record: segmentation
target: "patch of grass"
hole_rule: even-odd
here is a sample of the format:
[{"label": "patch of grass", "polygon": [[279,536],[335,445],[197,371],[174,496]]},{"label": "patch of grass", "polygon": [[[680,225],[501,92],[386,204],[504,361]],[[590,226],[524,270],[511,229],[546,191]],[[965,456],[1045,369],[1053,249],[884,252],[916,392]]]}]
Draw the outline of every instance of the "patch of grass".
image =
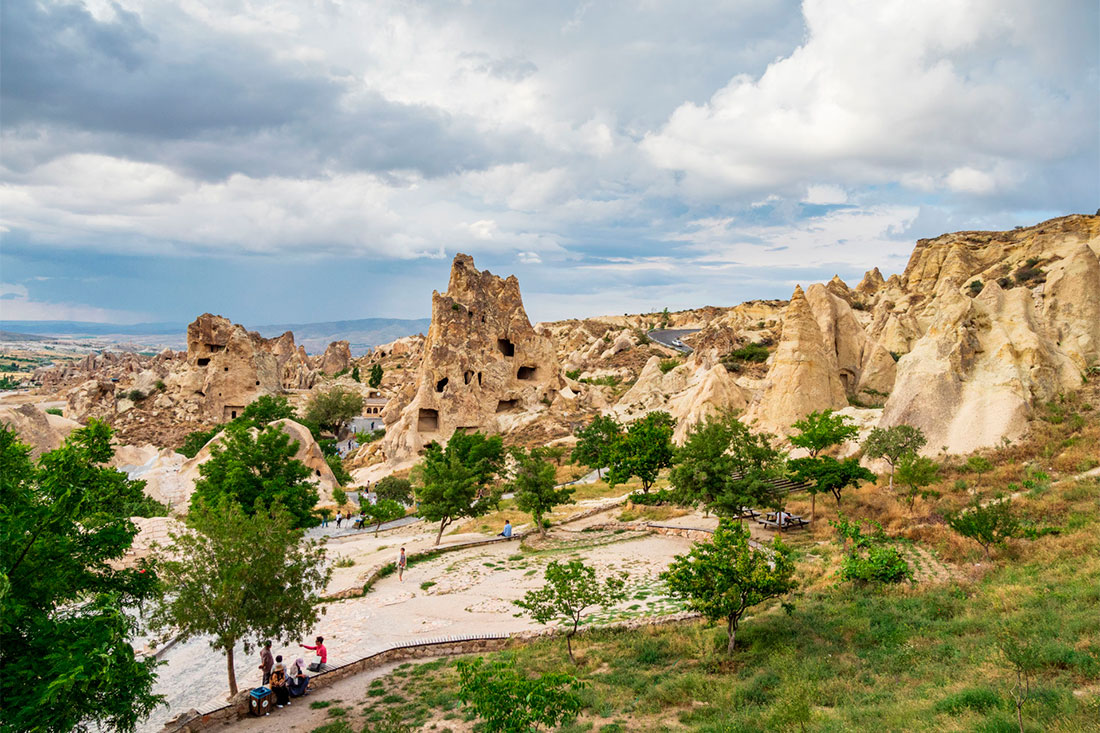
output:
[{"label": "patch of grass", "polygon": [[432,587],[432,586],[436,585],[436,581],[426,581],[420,584],[420,589],[425,591]]}]

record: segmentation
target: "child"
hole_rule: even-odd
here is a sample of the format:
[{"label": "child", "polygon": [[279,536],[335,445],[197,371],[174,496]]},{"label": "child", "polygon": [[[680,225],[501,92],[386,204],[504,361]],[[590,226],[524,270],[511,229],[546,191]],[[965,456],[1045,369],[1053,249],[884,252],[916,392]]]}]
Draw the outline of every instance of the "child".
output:
[{"label": "child", "polygon": [[403,582],[403,574],[407,566],[407,561],[405,548],[403,546],[400,551],[400,555],[397,564],[399,576],[399,581]]}]

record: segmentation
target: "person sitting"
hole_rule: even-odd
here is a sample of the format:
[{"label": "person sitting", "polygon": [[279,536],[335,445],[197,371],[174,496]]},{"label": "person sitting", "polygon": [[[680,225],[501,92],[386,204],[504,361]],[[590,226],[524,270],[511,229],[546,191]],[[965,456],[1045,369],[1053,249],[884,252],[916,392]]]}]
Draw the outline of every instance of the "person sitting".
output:
[{"label": "person sitting", "polygon": [[306,669],[306,664],[304,658],[298,658],[290,668],[288,673],[287,686],[289,693],[291,697],[300,697],[308,693],[309,676],[305,673]]},{"label": "person sitting", "polygon": [[316,651],[319,661],[309,666],[309,670],[317,672],[324,671],[324,668],[327,663],[327,650],[323,643],[324,639],[322,636],[317,636],[314,646],[300,644],[304,648]]},{"label": "person sitting", "polygon": [[509,520],[506,520],[504,527],[502,531],[498,536],[506,538],[512,538],[512,527]]},{"label": "person sitting", "polygon": [[784,527],[787,526],[789,520],[792,515],[782,510],[777,513],[777,522],[780,527]]},{"label": "person sitting", "polygon": [[290,704],[286,669],[282,662],[282,655],[276,657],[276,663],[271,673],[270,682],[271,687],[275,694],[277,707],[282,708],[286,705]]}]

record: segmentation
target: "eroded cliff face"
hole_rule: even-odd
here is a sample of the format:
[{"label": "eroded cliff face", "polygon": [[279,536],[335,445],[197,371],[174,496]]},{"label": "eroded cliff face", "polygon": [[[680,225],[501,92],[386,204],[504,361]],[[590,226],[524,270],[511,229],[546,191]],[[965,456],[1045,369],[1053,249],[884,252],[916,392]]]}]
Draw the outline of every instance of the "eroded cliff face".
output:
[{"label": "eroded cliff face", "polygon": [[389,461],[398,461],[415,456],[429,441],[447,441],[457,430],[495,433],[515,431],[546,414],[565,386],[554,344],[546,334],[535,332],[523,307],[518,282],[514,276],[504,279],[475,268],[473,258],[459,253],[454,260],[446,293],[433,292],[431,322],[414,382],[396,402],[403,405],[382,413],[388,427],[382,450]]}]

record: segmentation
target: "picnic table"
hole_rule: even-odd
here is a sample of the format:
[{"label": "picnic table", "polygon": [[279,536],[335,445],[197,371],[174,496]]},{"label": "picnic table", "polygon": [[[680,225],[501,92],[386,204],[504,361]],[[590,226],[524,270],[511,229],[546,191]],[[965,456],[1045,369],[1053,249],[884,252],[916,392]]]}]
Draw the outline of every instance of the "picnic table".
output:
[{"label": "picnic table", "polygon": [[769,513],[763,518],[757,520],[759,524],[766,528],[778,529],[785,528],[800,528],[808,526],[810,522],[799,515],[787,515],[782,524],[778,521],[777,513]]}]

